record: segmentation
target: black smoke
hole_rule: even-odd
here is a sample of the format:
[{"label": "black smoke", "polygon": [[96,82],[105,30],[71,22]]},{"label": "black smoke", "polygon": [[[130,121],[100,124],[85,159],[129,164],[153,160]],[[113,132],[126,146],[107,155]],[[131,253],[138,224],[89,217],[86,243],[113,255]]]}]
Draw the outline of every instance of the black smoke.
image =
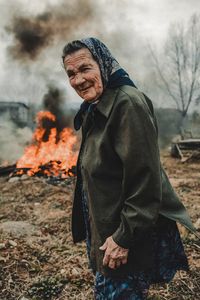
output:
[{"label": "black smoke", "polygon": [[42,50],[59,40],[66,40],[70,36],[71,32],[79,29],[81,25],[85,23],[88,19],[92,17],[93,12],[92,7],[91,0],[75,0],[68,3],[64,2],[58,5],[47,8],[45,12],[41,14],[34,16],[26,16],[22,15],[14,16],[11,22],[11,24],[6,27],[6,31],[14,37],[12,46],[11,44],[8,49],[9,54],[15,59],[24,61],[27,60],[32,60],[36,59]]},{"label": "black smoke", "polygon": [[26,58],[33,59],[40,53],[41,49],[49,45],[52,41],[53,35],[53,31],[49,28],[47,28],[46,24],[51,17],[49,14],[46,19],[46,20],[39,17],[34,20],[23,17],[16,17],[14,18],[12,26],[9,28],[7,30],[14,35],[14,46],[9,47],[9,51],[12,56],[16,59],[22,59]]},{"label": "black smoke", "polygon": [[60,134],[64,128],[69,127],[71,127],[71,119],[69,115],[66,111],[65,109],[64,100],[65,102],[64,96],[64,92],[56,87],[52,86],[48,86],[48,92],[44,95],[43,100],[43,106],[45,111],[50,111],[55,117],[55,121],[50,120],[48,117],[42,119],[42,127],[45,128],[45,133],[43,137],[43,141],[47,141],[52,128],[56,128],[57,132],[56,141],[58,142],[60,139]]}]

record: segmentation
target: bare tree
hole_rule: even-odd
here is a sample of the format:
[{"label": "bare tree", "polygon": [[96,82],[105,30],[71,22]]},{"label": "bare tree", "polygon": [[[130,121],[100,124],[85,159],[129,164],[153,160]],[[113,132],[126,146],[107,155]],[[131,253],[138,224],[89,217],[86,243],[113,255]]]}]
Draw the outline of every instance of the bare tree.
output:
[{"label": "bare tree", "polygon": [[198,15],[194,14],[190,19],[187,25],[181,24],[172,24],[170,28],[164,49],[164,63],[161,64],[151,46],[149,46],[150,52],[157,70],[159,76],[164,86],[172,100],[174,101],[183,118],[187,115],[188,110],[192,103],[196,104],[200,102],[200,19]]}]

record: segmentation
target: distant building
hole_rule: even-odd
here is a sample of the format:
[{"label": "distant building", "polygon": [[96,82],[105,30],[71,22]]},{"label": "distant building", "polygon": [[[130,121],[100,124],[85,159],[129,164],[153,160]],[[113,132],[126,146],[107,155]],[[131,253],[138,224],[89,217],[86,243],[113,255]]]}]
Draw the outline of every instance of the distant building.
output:
[{"label": "distant building", "polygon": [[23,127],[28,125],[29,123],[29,107],[25,104],[24,103],[11,101],[12,102],[4,101],[0,101],[0,125],[4,125],[3,124],[5,120],[10,120],[17,124],[19,127]]}]

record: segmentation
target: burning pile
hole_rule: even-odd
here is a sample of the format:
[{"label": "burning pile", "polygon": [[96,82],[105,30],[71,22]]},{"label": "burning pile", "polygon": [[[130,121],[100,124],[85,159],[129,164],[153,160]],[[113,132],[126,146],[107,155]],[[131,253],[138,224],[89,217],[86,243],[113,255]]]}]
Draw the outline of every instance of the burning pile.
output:
[{"label": "burning pile", "polygon": [[17,162],[17,174],[26,174],[30,176],[37,175],[43,175],[56,177],[63,178],[70,176],[77,159],[77,152],[75,149],[77,142],[77,137],[73,133],[72,128],[64,128],[60,131],[56,126],[57,120],[55,115],[49,111],[40,111],[37,115],[36,122],[37,120],[37,127],[33,135],[32,144],[25,149],[24,154]]}]

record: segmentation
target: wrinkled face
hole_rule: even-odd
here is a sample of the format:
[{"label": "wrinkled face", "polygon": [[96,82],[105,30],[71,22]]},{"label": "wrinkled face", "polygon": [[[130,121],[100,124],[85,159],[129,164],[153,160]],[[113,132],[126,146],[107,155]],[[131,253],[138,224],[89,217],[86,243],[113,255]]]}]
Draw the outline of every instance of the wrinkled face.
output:
[{"label": "wrinkled face", "polygon": [[64,62],[65,69],[68,75],[71,86],[73,87],[80,97],[87,101],[93,101],[99,98],[103,91],[103,85],[99,66],[92,56],[91,52],[86,48],[78,50],[65,57]]}]

